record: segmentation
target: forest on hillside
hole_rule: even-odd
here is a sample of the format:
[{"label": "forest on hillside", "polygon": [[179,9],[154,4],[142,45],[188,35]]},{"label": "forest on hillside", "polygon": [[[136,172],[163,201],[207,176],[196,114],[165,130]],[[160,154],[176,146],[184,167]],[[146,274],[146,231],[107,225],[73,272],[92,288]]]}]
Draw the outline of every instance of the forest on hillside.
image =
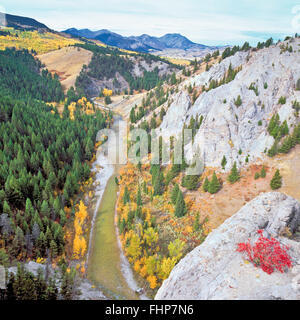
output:
[{"label": "forest on hillside", "polygon": [[[61,101],[65,98],[57,76],[53,76],[46,70],[41,71],[41,63],[25,50],[6,49],[0,53],[0,188],[0,261],[0,265],[13,264],[17,262],[24,262],[28,259],[33,260],[43,259],[54,260],[64,256],[65,248],[65,226],[68,217],[64,208],[71,208],[72,198],[79,190],[80,184],[90,178],[90,167],[88,163],[92,158],[97,131],[107,126],[107,115],[95,110],[91,112],[82,112],[79,105],[75,105],[71,111],[67,104],[78,98],[69,91],[63,114],[59,114],[57,109],[45,102]],[[18,287],[24,288],[24,282],[33,281],[24,270],[20,269],[16,279],[10,277],[10,282],[14,287],[14,297],[18,296]],[[70,273],[63,272],[66,281],[71,285]],[[55,285],[50,283],[50,287],[56,292]],[[45,285],[45,280],[40,279],[40,285]],[[58,297],[54,293],[52,297]]]},{"label": "forest on hillside", "polygon": [[[160,74],[158,67],[154,68],[151,72],[144,69],[142,76],[135,76],[133,72],[136,64],[145,63],[149,65],[156,62],[161,62],[167,64],[169,71],[173,71],[182,67],[171,63],[165,59],[149,54],[133,53],[119,50],[121,49],[106,47],[101,47],[88,42],[84,44],[77,44],[76,46],[93,52],[93,56],[89,65],[84,67],[76,81],[76,85],[77,91],[84,93],[87,96],[91,95],[90,88],[93,84],[93,80],[108,80],[113,79],[114,91],[121,91],[121,87],[117,79],[117,74],[121,75],[126,81],[128,85],[127,91],[132,93],[135,90],[150,90],[159,85],[170,78],[170,74],[166,73],[164,75]],[[100,88],[99,92],[105,88]]]}]

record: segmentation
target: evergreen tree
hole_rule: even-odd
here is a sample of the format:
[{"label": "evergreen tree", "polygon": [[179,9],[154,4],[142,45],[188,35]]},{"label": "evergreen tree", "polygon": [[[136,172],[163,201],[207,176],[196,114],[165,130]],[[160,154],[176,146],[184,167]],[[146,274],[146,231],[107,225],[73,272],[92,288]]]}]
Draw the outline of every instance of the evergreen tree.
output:
[{"label": "evergreen tree", "polygon": [[219,181],[215,173],[215,171],[212,178],[212,180],[209,185],[208,191],[210,192],[208,193],[214,194],[218,192],[220,190],[221,186]]},{"label": "evergreen tree", "polygon": [[237,169],[237,165],[236,162],[235,162],[231,171],[230,175],[228,177],[228,181],[232,184],[240,180],[240,175]]},{"label": "evergreen tree", "polygon": [[222,160],[221,165],[223,169],[224,171],[225,169],[225,165],[226,167],[227,161],[225,155],[224,155]]},{"label": "evergreen tree", "polygon": [[155,179],[154,186],[154,191],[153,196],[155,196],[162,195],[164,186],[164,180],[163,173],[161,172],[159,172],[156,177]]},{"label": "evergreen tree", "polygon": [[187,212],[186,205],[184,200],[183,193],[179,190],[176,201],[175,212],[175,216],[178,217],[183,217]]},{"label": "evergreen tree", "polygon": [[260,175],[263,179],[264,178],[266,177],[266,173],[265,166],[263,166],[261,170]]},{"label": "evergreen tree", "polygon": [[142,205],[142,199],[140,186],[138,187],[137,198],[137,205],[138,207]]},{"label": "evergreen tree", "polygon": [[183,178],[182,182],[182,186],[188,189],[189,190],[195,190],[197,189],[199,184],[199,180],[200,176],[198,175],[187,175]]},{"label": "evergreen tree", "polygon": [[130,119],[131,123],[136,123],[136,119],[135,110],[136,109],[132,108],[130,114]]},{"label": "evergreen tree", "polygon": [[203,187],[204,192],[208,192],[210,183],[207,177],[206,178],[204,182]]},{"label": "evergreen tree", "polygon": [[126,185],[123,197],[123,204],[125,205],[130,202],[130,197],[128,189],[128,188]]},{"label": "evergreen tree", "polygon": [[148,194],[148,190],[146,181],[144,181],[143,184],[143,192],[146,194]]},{"label": "evergreen tree", "polygon": [[195,218],[195,221],[193,225],[194,232],[195,230],[196,232],[199,231],[200,227],[199,218],[199,214],[198,212]]},{"label": "evergreen tree", "polygon": [[174,206],[176,203],[177,197],[180,190],[178,184],[175,184],[175,185],[172,191],[171,196],[171,201]]},{"label": "evergreen tree", "polygon": [[105,104],[108,105],[112,103],[112,101],[110,97],[111,96],[106,96],[105,99]]},{"label": "evergreen tree", "polygon": [[276,190],[280,188],[281,188],[282,184],[282,178],[280,174],[280,172],[281,171],[277,170],[270,183],[270,185],[272,189],[272,190]]},{"label": "evergreen tree", "polygon": [[237,107],[240,107],[242,104],[242,100],[240,94],[234,102]]}]

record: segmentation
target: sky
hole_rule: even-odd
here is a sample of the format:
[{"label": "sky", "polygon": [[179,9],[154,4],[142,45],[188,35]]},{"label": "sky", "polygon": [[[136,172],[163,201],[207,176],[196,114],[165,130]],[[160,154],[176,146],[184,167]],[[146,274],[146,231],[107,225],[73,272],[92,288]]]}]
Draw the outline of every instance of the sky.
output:
[{"label": "sky", "polygon": [[227,45],[242,44],[248,40],[252,46],[259,41],[263,41],[272,36],[275,40],[282,39],[287,35],[291,35],[297,32],[300,33],[300,0],[184,0],[180,1],[174,0],[62,0],[21,0],[0,1],[0,8],[2,12],[30,17],[35,19],[53,29],[60,31],[73,27],[80,29],[85,28],[92,30],[107,29],[125,36],[147,34],[154,36],[161,36],[167,33],[180,33],[195,42],[210,45]]}]

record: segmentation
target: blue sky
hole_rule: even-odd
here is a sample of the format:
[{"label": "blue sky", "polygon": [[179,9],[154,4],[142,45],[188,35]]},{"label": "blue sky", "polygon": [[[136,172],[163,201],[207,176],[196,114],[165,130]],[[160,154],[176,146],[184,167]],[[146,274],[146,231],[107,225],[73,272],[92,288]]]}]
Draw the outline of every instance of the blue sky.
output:
[{"label": "blue sky", "polygon": [[107,29],[125,35],[139,35],[145,33],[156,36],[160,36],[166,33],[181,33],[195,42],[211,45],[236,44],[241,44],[246,40],[253,44],[272,36],[277,39],[300,31],[300,0],[204,0],[186,0],[182,1],[160,0],[63,0],[42,0],[38,1],[28,0],[24,1],[14,0],[0,1],[0,7],[8,13],[28,16],[36,19],[59,31],[70,27],[83,28],[88,28],[92,30]]}]

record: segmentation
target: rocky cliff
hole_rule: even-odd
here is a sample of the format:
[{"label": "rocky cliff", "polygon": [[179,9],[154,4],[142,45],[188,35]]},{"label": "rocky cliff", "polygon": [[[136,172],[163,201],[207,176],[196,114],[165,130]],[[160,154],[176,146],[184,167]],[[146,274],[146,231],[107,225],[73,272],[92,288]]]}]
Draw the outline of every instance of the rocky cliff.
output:
[{"label": "rocky cliff", "polygon": [[[299,236],[300,218],[300,204],[297,200],[280,193],[269,193],[261,195],[246,205],[242,209],[209,235],[204,243],[188,254],[173,270],[156,295],[156,300],[170,299],[189,300],[240,299],[300,299],[300,242],[295,235]],[[290,247],[288,252],[292,258],[293,268],[283,273],[276,271],[270,275],[244,260],[242,254],[236,251],[238,243],[245,242],[250,238],[254,241],[258,238],[257,230],[264,229],[264,235],[275,237],[281,243]],[[293,238],[283,236],[288,228]]]},{"label": "rocky cliff", "polygon": [[[241,167],[248,156],[249,162],[265,157],[265,151],[273,145],[274,140],[267,132],[267,128],[272,115],[278,112],[282,123],[286,119],[291,128],[297,121],[291,102],[300,100],[300,91],[296,91],[296,83],[300,76],[300,66],[299,39],[293,39],[292,42],[284,42],[261,50],[249,52],[239,52],[215,65],[208,71],[187,80],[179,86],[179,91],[171,97],[173,101],[158,131],[159,134],[166,138],[173,135],[177,136],[181,131],[185,122],[188,126],[191,117],[203,116],[203,123],[195,137],[195,144],[199,145],[202,157],[206,165],[212,167],[219,167],[224,154],[227,159],[226,172],[230,169],[235,161]],[[234,69],[242,67],[233,81],[206,92],[202,92],[193,105],[186,89],[190,84],[200,91],[204,85],[207,89],[212,80],[221,80],[227,72],[230,65]],[[282,45],[292,46],[292,51],[280,49]],[[238,107],[235,103],[239,95],[243,103]],[[279,104],[280,97],[286,97],[285,105]],[[186,147],[187,154],[191,157],[191,144]],[[251,85],[255,90],[249,89]]]}]

